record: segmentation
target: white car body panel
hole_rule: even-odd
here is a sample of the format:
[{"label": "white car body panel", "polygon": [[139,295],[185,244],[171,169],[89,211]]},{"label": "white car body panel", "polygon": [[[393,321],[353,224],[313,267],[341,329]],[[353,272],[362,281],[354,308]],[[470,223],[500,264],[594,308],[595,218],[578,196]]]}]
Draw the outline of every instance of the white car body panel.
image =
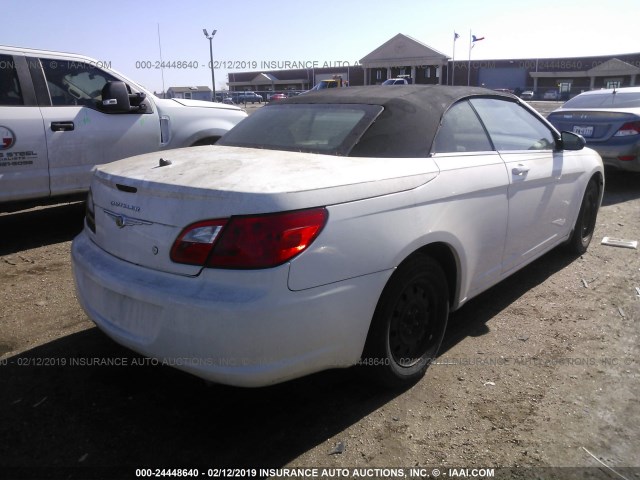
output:
[{"label": "white car body panel", "polygon": [[[390,159],[333,158],[323,155],[215,146],[203,146],[163,153],[153,153],[127,159],[103,166],[97,173],[92,188],[97,214],[105,218],[105,211],[153,222],[153,225],[131,228],[124,232],[111,220],[98,222],[97,241],[105,249],[117,257],[159,270],[190,275],[198,274],[200,268],[171,262],[167,254],[153,254],[154,246],[163,253],[167,252],[184,226],[202,219],[225,218],[234,215],[268,213],[350,202],[412,189],[435,178],[439,168],[430,160]],[[119,183],[137,186],[137,196],[116,190]],[[158,167],[160,158],[174,162],[166,167]],[[361,169],[363,160],[367,162],[367,170]],[[156,207],[162,201],[162,210]]]},{"label": "white car body panel", "polygon": [[232,105],[193,100],[175,99],[161,99],[154,96],[153,100],[160,115],[168,120],[168,127],[169,139],[164,139],[159,149],[165,150],[190,146],[200,140],[220,137],[245,117],[247,113]]},{"label": "white car body panel", "polygon": [[0,106],[0,115],[12,118],[11,122],[1,119],[2,126],[10,127],[16,139],[20,139],[13,148],[0,151],[0,202],[10,200],[46,196],[50,194],[49,183],[49,170],[46,140],[42,115],[39,108],[32,108]]},{"label": "white car body panel", "polygon": [[548,250],[550,245],[556,245],[558,237],[566,237],[578,212],[570,208],[576,205],[576,195],[581,194],[575,190],[576,176],[583,172],[579,164],[580,158],[573,153],[567,152],[557,153],[550,150],[533,152],[501,152],[507,168],[510,180],[509,193],[509,202],[510,210],[503,264],[503,271],[508,272],[524,263],[528,263],[530,258],[539,256],[540,252]]},{"label": "white car body panel", "polygon": [[[452,165],[447,161],[447,155],[436,156],[434,160],[443,170],[437,178],[408,192],[352,203],[332,206],[329,210],[331,221],[320,236],[304,254],[293,260],[289,283],[290,289],[297,290],[329,283],[335,280],[393,268],[421,246],[439,242],[454,246],[465,273],[470,272],[469,277],[462,279],[461,289],[465,298],[472,291],[479,291],[494,283],[500,274],[502,248],[495,247],[504,244],[507,220],[507,177],[504,164],[497,153],[484,155],[468,155],[465,162]],[[472,234],[477,240],[471,244],[466,241]]]},{"label": "white car body panel", "polygon": [[160,133],[157,113],[136,115],[108,115],[93,109],[82,106],[57,106],[41,108],[44,125],[50,125],[54,122],[72,121],[75,126],[74,131],[54,131],[50,128],[45,128],[48,151],[48,160],[50,167],[50,190],[52,196],[86,191],[91,179],[92,171],[95,165],[106,163],[128,156],[155,150],[160,146]]},{"label": "white car body panel", "polygon": [[117,342],[176,367],[220,383],[248,387],[277,383],[328,368],[344,368],[357,363],[362,350],[377,297],[392,272],[382,272],[301,292],[290,292],[286,286],[289,265],[283,265],[274,269],[251,271],[215,270],[204,271],[201,278],[185,277],[151,271],[123,262],[114,263],[114,257],[97,248],[84,232],[73,243],[74,275],[81,305],[96,324]]}]

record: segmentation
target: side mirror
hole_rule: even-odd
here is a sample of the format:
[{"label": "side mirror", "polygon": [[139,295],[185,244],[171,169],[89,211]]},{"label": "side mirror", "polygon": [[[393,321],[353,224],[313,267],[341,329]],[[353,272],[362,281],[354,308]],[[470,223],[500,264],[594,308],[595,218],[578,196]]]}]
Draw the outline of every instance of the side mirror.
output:
[{"label": "side mirror", "polygon": [[125,82],[114,81],[112,82],[107,82],[102,89],[102,110],[109,113],[120,113],[129,112],[131,109],[129,98],[129,94]]},{"label": "side mirror", "polygon": [[147,96],[143,93],[130,94],[127,86],[124,82],[118,81],[112,81],[106,83],[101,91],[102,95],[101,110],[108,113],[126,113],[145,110],[147,105],[143,102]]},{"label": "side mirror", "polygon": [[143,110],[147,107],[146,106],[143,102],[146,98],[145,94],[141,92],[133,94],[129,94],[129,99],[130,105],[134,108]]},{"label": "side mirror", "polygon": [[563,131],[561,134],[561,146],[562,150],[568,150],[573,151],[582,150],[586,145],[586,141],[583,136],[567,131]]}]

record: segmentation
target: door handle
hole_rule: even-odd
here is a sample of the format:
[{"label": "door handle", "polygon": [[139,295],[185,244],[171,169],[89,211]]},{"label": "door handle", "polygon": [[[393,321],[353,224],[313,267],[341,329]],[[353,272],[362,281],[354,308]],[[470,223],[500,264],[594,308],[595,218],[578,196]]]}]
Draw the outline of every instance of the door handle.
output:
[{"label": "door handle", "polygon": [[529,168],[524,166],[525,165],[517,165],[519,166],[513,168],[512,170],[512,174],[515,175],[519,176],[523,176],[527,173],[528,173],[530,169]]},{"label": "door handle", "polygon": [[64,122],[52,122],[51,125],[51,130],[55,132],[58,131],[73,131],[75,127],[73,122],[71,121],[68,121]]}]

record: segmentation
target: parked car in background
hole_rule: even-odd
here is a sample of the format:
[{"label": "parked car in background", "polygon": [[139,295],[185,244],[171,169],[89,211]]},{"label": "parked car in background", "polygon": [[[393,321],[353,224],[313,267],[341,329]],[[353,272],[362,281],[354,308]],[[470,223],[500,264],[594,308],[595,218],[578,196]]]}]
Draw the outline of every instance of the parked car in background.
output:
[{"label": "parked car in background", "polygon": [[251,91],[244,91],[242,92],[233,92],[232,96],[234,103],[261,103],[265,100],[261,95],[255,92]]},{"label": "parked car in background", "polygon": [[559,98],[559,94],[557,90],[549,90],[545,92],[543,96],[543,100],[558,100]]},{"label": "parked car in background", "polygon": [[549,114],[548,118],[550,122],[560,129],[571,131],[581,135],[586,139],[587,145],[597,151],[601,156],[605,165],[623,170],[640,172],[640,87],[627,87],[625,88],[595,90],[582,93],[568,101],[560,108]]},{"label": "parked car in background", "polygon": [[219,92],[221,93],[216,93],[216,102],[232,105],[234,104],[231,94],[228,92]]},{"label": "parked car in background", "polygon": [[248,115],[239,108],[212,102],[182,99],[162,99],[109,67],[106,63],[81,55],[41,50],[0,46],[0,133],[2,137],[0,148],[0,209],[15,210],[36,203],[45,203],[80,194],[84,197],[89,186],[93,166],[141,153],[187,146],[212,143]]},{"label": "parked car in background", "polygon": [[527,91],[523,91],[520,95],[520,98],[524,100],[533,100],[534,96],[534,92],[530,90],[525,90]]},{"label": "parked car in background", "polygon": [[381,85],[407,85],[411,84],[411,78],[401,77],[399,78],[393,78],[385,80]]},{"label": "parked car in background", "polygon": [[592,237],[604,186],[602,159],[576,133],[560,132],[517,97],[479,88],[430,85],[391,89],[368,87],[324,90],[265,105],[225,135],[216,145],[134,157],[97,168],[92,182],[84,231],[72,243],[72,259],[78,299],[90,318],[116,342],[212,381],[241,386],[264,386],[327,369],[359,365],[375,379],[391,387],[405,387],[419,380],[438,353],[450,312],[557,246],[565,244],[574,252],[584,253]]},{"label": "parked car in background", "polygon": [[315,86],[306,92],[302,93],[307,93],[312,91],[316,91],[320,90],[338,88],[343,88],[348,87],[348,81],[344,80],[341,75],[334,75],[333,78],[320,80]]},{"label": "parked car in background", "polygon": [[276,93],[270,96],[270,101],[274,101],[283,100],[289,97],[282,93]]}]

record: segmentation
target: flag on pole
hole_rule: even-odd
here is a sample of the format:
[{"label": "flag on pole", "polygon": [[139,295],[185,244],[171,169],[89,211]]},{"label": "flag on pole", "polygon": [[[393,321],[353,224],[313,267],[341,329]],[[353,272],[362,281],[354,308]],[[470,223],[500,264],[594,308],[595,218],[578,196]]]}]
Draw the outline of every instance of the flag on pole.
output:
[{"label": "flag on pole", "polygon": [[453,46],[453,50],[451,66],[451,75],[450,73],[451,81],[451,85],[454,85],[455,64],[455,44],[456,40],[461,36],[454,30]]},{"label": "flag on pole", "polygon": [[[468,67],[467,71],[468,77],[468,81],[467,85],[469,86],[470,84],[471,68],[471,52],[474,47],[475,47],[476,43],[477,42],[485,39],[485,37],[479,37],[475,35],[472,34],[471,29],[470,32],[469,53]],[[454,44],[455,46],[455,41]]]}]

